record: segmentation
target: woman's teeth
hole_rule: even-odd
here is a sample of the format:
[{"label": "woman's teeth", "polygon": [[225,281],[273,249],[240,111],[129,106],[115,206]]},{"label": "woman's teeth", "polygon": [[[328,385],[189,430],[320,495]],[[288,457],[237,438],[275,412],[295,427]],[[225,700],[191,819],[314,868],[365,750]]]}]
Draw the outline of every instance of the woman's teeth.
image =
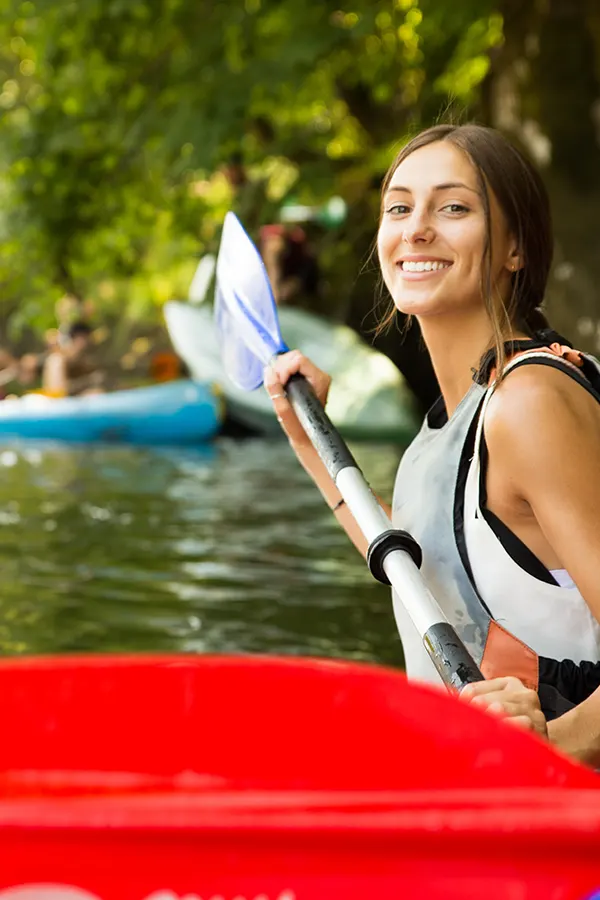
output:
[{"label": "woman's teeth", "polygon": [[401,266],[404,271],[414,272],[433,271],[449,267],[453,264],[451,262],[441,261],[402,261]]}]

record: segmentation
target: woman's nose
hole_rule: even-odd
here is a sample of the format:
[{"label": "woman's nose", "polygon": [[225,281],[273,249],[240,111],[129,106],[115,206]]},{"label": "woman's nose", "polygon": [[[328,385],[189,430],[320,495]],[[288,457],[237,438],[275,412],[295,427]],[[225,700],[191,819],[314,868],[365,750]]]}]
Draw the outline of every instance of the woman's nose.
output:
[{"label": "woman's nose", "polygon": [[403,240],[409,244],[421,242],[428,242],[433,238],[434,231],[426,215],[422,214],[416,214],[406,223],[406,227],[403,233]]}]

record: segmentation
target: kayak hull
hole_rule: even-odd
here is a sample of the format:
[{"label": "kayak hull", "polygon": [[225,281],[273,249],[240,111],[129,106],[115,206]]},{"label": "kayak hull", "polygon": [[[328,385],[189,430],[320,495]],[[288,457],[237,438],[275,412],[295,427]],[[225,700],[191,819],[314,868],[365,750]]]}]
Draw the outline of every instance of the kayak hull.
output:
[{"label": "kayak hull", "polygon": [[[409,443],[418,427],[413,398],[400,372],[387,357],[367,345],[352,329],[298,309],[281,307],[279,317],[283,338],[290,347],[298,348],[333,377],[327,405],[328,414],[344,438],[349,440]],[[233,423],[262,434],[281,434],[281,429],[265,390],[245,392],[232,383],[224,369],[211,308],[205,305],[196,307],[180,302],[168,302],[163,309],[172,342],[177,352],[185,361],[194,377],[214,381],[223,391],[228,416]]]},{"label": "kayak hull", "polygon": [[207,441],[215,435],[220,427],[222,416],[222,402],[208,384],[185,380],[103,394],[56,399],[49,399],[39,395],[30,395],[20,400],[6,400],[0,403],[0,438],[17,438],[79,442],[114,442],[146,445],[159,444],[182,444],[191,445]]},{"label": "kayak hull", "polygon": [[597,850],[600,834],[600,778],[557,754],[547,744],[435,690],[409,685],[400,673],[362,665],[311,660],[250,657],[104,657],[10,660],[0,662],[0,717],[13,737],[0,746],[0,900],[187,900],[199,898],[290,900],[387,900],[393,898],[569,898],[580,900],[600,886]]}]

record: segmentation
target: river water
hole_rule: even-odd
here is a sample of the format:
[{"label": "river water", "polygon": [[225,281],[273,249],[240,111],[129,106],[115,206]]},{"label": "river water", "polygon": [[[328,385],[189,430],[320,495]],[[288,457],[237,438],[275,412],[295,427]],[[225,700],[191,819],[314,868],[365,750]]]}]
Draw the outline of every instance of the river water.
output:
[{"label": "river water", "polygon": [[[13,445],[0,447],[0,652],[6,654],[130,651],[259,652],[351,658],[402,666],[402,653],[392,613],[389,589],[375,582],[283,440],[223,440],[199,450],[152,450],[117,446]],[[401,449],[360,445],[352,449],[375,490],[389,500]]]}]

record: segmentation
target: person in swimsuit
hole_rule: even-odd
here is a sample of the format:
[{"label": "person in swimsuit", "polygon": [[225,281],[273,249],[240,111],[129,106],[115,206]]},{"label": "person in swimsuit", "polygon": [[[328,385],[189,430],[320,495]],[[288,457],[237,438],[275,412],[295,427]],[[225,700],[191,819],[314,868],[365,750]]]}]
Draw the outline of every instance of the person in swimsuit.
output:
[{"label": "person in swimsuit", "polygon": [[[549,201],[541,177],[522,154],[496,130],[470,125],[442,125],[426,130],[403,147],[384,179],[377,246],[382,277],[392,302],[390,323],[398,310],[417,319],[442,392],[400,464],[391,508],[382,503],[396,527],[410,531],[422,546],[424,579],[488,679],[463,691],[463,698],[546,735],[565,751],[590,764],[600,766],[600,538],[600,368],[596,360],[576,350],[550,330],[541,309],[552,259],[553,242]],[[296,350],[280,356],[266,372],[265,385],[293,448],[356,546],[365,554],[365,540],[288,403],[283,385],[297,371],[308,379],[324,404],[331,379]],[[409,619],[400,625],[408,677],[436,681],[436,674]]]}]

